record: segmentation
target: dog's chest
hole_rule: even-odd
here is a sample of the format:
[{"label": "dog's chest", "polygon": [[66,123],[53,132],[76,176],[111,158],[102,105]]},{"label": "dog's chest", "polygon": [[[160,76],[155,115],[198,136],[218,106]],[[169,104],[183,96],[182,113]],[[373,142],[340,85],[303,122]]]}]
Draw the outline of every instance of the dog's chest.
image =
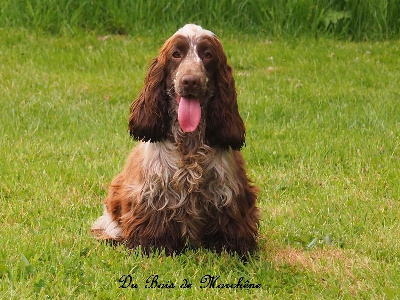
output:
[{"label": "dog's chest", "polygon": [[219,208],[223,206],[228,205],[232,202],[232,198],[240,193],[240,189],[236,176],[234,159],[232,151],[228,151],[216,150],[209,147],[200,147],[197,152],[183,156],[172,142],[155,143],[146,143],[145,155],[143,165],[145,172],[144,196],[149,204],[157,208],[176,208],[189,205],[194,208],[193,205],[201,207],[205,205]]}]

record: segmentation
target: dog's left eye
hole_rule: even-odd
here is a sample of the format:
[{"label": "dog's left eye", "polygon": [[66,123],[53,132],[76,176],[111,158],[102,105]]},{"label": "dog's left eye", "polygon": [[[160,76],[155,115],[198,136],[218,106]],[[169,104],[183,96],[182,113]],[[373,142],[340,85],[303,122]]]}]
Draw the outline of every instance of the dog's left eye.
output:
[{"label": "dog's left eye", "polygon": [[212,53],[209,51],[205,51],[203,55],[204,58],[207,59],[211,59],[212,57]]},{"label": "dog's left eye", "polygon": [[181,53],[178,51],[174,51],[176,52],[173,52],[172,56],[175,58],[181,58]]}]

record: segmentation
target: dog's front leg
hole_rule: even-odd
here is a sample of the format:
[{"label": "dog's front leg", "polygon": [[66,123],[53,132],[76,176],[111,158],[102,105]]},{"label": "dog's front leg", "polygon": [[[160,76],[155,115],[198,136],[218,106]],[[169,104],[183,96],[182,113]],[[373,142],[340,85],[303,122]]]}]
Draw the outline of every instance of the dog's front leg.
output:
[{"label": "dog's front leg", "polygon": [[130,248],[135,248],[140,246],[145,253],[148,254],[153,250],[157,249],[161,250],[165,250],[166,254],[170,255],[175,252],[178,253],[184,248],[184,242],[181,237],[181,233],[179,225],[177,222],[168,218],[168,214],[166,210],[156,210],[136,209],[121,218],[123,225],[122,227],[125,228],[125,244]]}]

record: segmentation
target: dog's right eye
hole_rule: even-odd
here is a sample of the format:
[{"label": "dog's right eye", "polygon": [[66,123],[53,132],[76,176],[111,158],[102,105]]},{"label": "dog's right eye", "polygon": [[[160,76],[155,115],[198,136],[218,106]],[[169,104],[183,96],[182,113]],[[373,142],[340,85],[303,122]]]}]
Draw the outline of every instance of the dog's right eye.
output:
[{"label": "dog's right eye", "polygon": [[172,56],[175,58],[181,58],[181,53],[178,51],[174,51],[176,52],[173,52]]}]

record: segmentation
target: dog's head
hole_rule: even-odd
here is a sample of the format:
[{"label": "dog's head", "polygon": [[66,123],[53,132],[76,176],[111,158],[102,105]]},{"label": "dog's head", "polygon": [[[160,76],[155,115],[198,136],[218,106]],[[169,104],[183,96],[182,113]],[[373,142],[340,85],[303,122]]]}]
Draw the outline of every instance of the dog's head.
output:
[{"label": "dog's head", "polygon": [[176,119],[182,131],[188,134],[197,130],[202,119],[205,124],[205,142],[210,146],[239,150],[244,143],[245,130],[243,122],[238,111],[235,86],[231,68],[227,63],[227,59],[220,41],[212,32],[192,24],[187,24],[165,42],[158,55],[153,61],[146,76],[145,85],[136,101],[132,103],[129,123],[130,133],[136,139],[153,142],[162,141],[166,138],[172,126],[171,122]]}]

